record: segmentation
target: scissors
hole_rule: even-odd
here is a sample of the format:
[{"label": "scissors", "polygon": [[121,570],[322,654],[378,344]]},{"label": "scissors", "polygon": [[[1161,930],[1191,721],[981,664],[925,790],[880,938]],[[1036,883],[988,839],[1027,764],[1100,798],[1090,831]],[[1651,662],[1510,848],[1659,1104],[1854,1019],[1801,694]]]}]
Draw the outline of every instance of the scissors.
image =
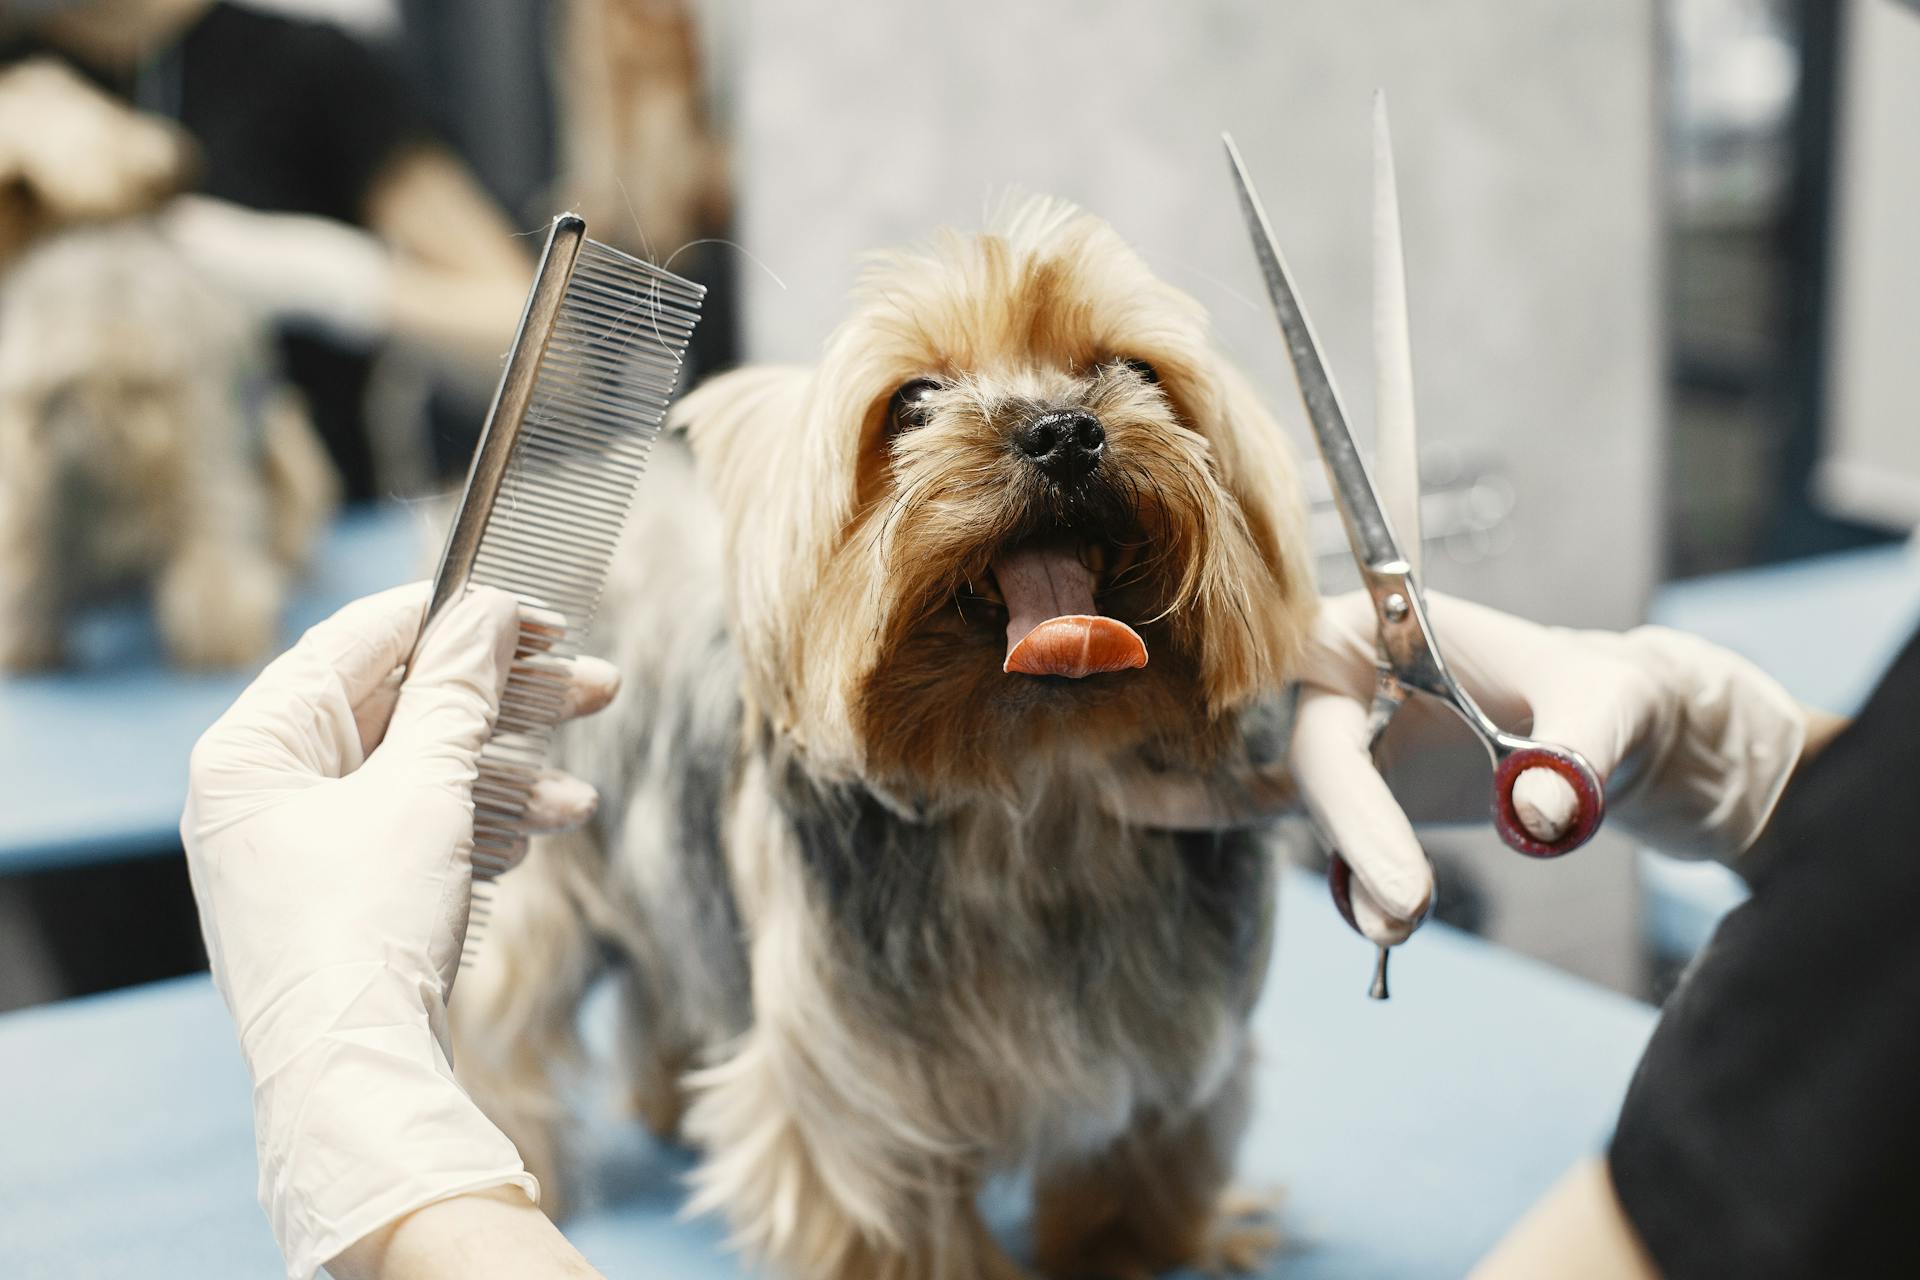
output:
[{"label": "scissors", "polygon": [[[1532,858],[1558,858],[1585,843],[1599,827],[1604,813],[1604,791],[1596,771],[1576,750],[1507,732],[1494,722],[1450,673],[1425,605],[1418,577],[1419,522],[1410,353],[1399,220],[1384,99],[1376,93],[1374,111],[1375,167],[1376,364],[1381,393],[1378,450],[1383,469],[1396,483],[1394,508],[1411,541],[1402,544],[1352,436],[1344,408],[1258,196],[1231,136],[1223,135],[1244,218],[1292,362],[1309,420],[1360,575],[1375,610],[1377,676],[1367,729],[1375,745],[1396,712],[1416,692],[1439,700],[1459,715],[1487,748],[1493,767],[1491,815],[1495,829],[1509,847]],[[1566,781],[1576,797],[1576,812],[1558,840],[1540,841],[1521,822],[1512,796],[1517,779],[1531,769],[1548,769]],[[1337,850],[1330,850],[1329,887],[1345,920],[1359,932],[1351,902],[1351,868]],[[1369,996],[1385,1000],[1388,948],[1380,947]]]}]

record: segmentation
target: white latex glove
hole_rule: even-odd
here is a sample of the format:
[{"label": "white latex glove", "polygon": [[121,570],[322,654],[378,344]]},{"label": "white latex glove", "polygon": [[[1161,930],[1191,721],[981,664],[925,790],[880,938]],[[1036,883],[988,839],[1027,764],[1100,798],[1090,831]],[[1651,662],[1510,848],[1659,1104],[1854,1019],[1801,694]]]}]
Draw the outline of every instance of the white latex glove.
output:
[{"label": "white latex glove", "polygon": [[271,320],[294,327],[309,327],[346,343],[370,344],[386,336],[391,323],[393,272],[389,251],[373,234],[334,220],[305,214],[259,212],[209,197],[192,195],[176,198],[159,217],[160,228],[202,271]]},{"label": "white latex glove", "polygon": [[[181,831],[214,979],[231,1011],[252,1078],[262,1201],[295,1280],[304,1280],[348,1245],[399,1216],[458,1193],[512,1183],[538,1198],[515,1149],[452,1079],[444,1007],[466,930],[471,871],[472,783],[512,663],[556,661],[516,646],[521,612],[505,592],[477,589],[443,614],[397,695],[394,676],[415,638],[429,589],[422,583],[362,599],[315,627],[257,678],[196,745]],[[552,773],[535,789],[529,826],[552,829],[584,822],[596,805],[590,786]],[[613,667],[584,657],[568,665],[568,715],[599,709],[618,687]]]},{"label": "white latex glove", "polygon": [[[1804,711],[1780,685],[1746,660],[1695,637],[1651,625],[1618,634],[1546,627],[1430,591],[1425,598],[1439,645],[1456,678],[1500,726],[1579,751],[1606,782],[1607,823],[1674,855],[1730,858],[1744,851],[1762,831],[1803,749],[1807,731]],[[1432,891],[1431,873],[1411,823],[1487,821],[1492,777],[1485,750],[1450,710],[1418,694],[1392,720],[1376,761],[1367,748],[1366,725],[1375,680],[1373,608],[1363,592],[1326,600],[1306,659],[1290,755],[1291,772],[1308,810],[1354,871],[1353,904],[1361,930],[1378,943],[1400,942],[1424,913]],[[1575,796],[1564,780],[1547,770],[1530,770],[1517,781],[1513,797],[1522,822],[1538,839],[1557,840],[1574,817]]]}]

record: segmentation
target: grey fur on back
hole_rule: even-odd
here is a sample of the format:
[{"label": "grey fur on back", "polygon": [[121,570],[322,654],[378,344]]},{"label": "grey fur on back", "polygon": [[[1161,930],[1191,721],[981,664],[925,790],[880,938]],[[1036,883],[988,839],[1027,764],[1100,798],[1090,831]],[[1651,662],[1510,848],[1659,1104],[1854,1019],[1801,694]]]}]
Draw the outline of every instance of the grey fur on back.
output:
[{"label": "grey fur on back", "polygon": [[739,664],[726,632],[719,515],[698,484],[685,444],[671,437],[659,442],[637,495],[636,508],[611,571],[591,648],[622,670],[622,693],[605,713],[570,725],[561,738],[560,765],[596,786],[604,800],[591,832],[610,865],[577,893],[591,927],[605,940],[653,970],[640,978],[696,1023],[679,1029],[702,1044],[742,1030],[749,1016],[744,955],[721,841],[720,818],[739,766],[741,725]]}]

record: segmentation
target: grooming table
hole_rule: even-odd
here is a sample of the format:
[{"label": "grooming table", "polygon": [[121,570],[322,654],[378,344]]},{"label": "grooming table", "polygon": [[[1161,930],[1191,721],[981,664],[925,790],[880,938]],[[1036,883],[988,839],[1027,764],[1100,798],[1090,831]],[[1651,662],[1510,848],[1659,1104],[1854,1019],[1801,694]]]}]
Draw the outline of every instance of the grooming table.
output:
[{"label": "grooming table", "polygon": [[[1804,703],[1839,714],[1854,714],[1920,622],[1920,545],[1911,543],[1842,553],[1668,584],[1655,598],[1650,620],[1705,638],[1747,656]],[[1719,920],[1748,895],[1738,874],[1718,863],[1678,861],[1648,850],[1640,855],[1644,935],[1654,953],[1670,963],[1683,963],[1708,941]]]},{"label": "grooming table", "polygon": [[[74,668],[56,674],[0,678],[0,850],[0,874],[174,852],[191,746],[250,680],[254,671],[193,675],[165,667],[150,612],[144,605],[130,602],[91,611],[77,627]],[[276,652],[347,601],[428,574],[431,551],[423,514],[398,504],[348,512],[332,528],[309,575],[290,600]]]},{"label": "grooming table", "polygon": [[[1458,1277],[1571,1162],[1600,1149],[1654,1016],[1649,1008],[1434,924],[1395,954],[1393,1000],[1383,1006],[1363,998],[1373,951],[1341,924],[1318,881],[1292,871],[1284,879],[1275,976],[1257,1016],[1261,1046],[1257,1115],[1240,1160],[1245,1185],[1282,1192],[1290,1247],[1269,1272],[1293,1280]],[[207,979],[196,977],[0,1016],[0,1274],[10,1280],[259,1277],[280,1274],[278,1255],[256,1201],[249,1091],[230,1023]],[[567,1233],[608,1276],[732,1277],[748,1274],[723,1252],[717,1223],[676,1221],[688,1156],[652,1145],[633,1123],[595,1124],[594,1175]]]}]

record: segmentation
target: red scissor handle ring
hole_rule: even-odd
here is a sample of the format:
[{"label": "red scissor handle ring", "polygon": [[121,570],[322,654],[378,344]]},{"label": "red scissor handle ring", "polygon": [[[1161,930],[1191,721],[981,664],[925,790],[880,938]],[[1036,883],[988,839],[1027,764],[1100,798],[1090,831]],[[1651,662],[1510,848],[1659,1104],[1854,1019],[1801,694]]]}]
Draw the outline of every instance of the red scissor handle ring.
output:
[{"label": "red scissor handle ring", "polygon": [[[1497,831],[1507,846],[1531,858],[1546,859],[1560,857],[1582,846],[1601,825],[1605,808],[1604,793],[1595,770],[1576,752],[1529,745],[1503,752],[1494,765],[1492,819]],[[1514,786],[1525,771],[1538,768],[1548,769],[1565,780],[1575,793],[1576,807],[1572,824],[1561,838],[1551,843],[1534,838],[1521,821],[1513,799]]]}]

